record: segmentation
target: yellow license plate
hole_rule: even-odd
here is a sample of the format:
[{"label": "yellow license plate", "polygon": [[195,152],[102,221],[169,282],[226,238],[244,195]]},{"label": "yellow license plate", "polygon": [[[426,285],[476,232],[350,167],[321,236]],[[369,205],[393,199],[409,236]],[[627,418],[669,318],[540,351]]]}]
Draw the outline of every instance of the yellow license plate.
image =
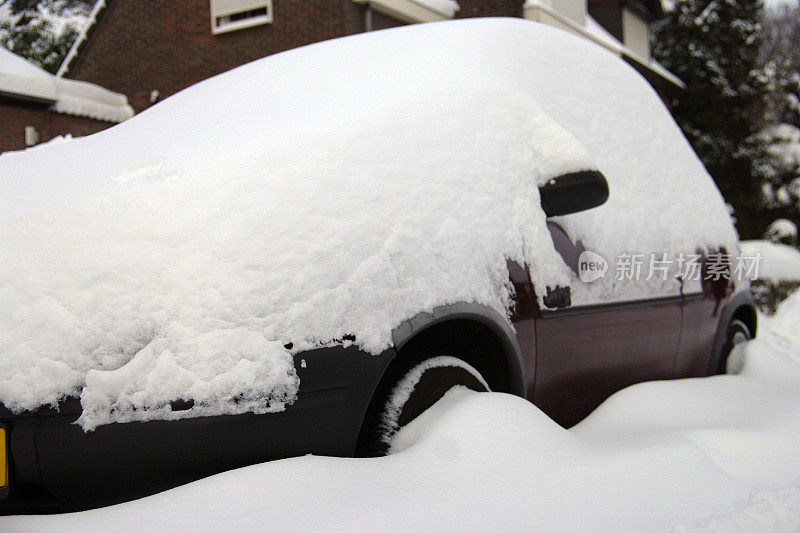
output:
[{"label": "yellow license plate", "polygon": [[8,460],[6,450],[6,429],[0,425],[0,456],[2,459],[2,467],[0,470],[0,490],[6,487],[8,483]]}]

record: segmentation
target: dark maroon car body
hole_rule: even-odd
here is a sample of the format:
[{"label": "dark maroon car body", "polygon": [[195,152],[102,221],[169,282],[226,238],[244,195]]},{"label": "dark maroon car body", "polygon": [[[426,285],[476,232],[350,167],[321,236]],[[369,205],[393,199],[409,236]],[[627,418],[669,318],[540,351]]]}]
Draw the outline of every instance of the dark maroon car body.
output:
[{"label": "dark maroon car body", "polygon": [[[747,324],[753,335],[756,329],[756,314],[748,288],[737,288],[731,280],[723,278],[703,283],[701,292],[623,302],[613,304],[563,308],[554,310],[540,309],[533,294],[529,274],[514,264],[509,270],[519,299],[513,319],[520,345],[524,351],[527,398],[562,426],[569,427],[580,421],[614,392],[633,384],[645,381],[706,376],[716,373],[721,355],[725,327],[735,317]],[[547,222],[557,249],[565,257],[570,252],[559,248],[559,244],[570,244],[563,231],[555,223]]]}]

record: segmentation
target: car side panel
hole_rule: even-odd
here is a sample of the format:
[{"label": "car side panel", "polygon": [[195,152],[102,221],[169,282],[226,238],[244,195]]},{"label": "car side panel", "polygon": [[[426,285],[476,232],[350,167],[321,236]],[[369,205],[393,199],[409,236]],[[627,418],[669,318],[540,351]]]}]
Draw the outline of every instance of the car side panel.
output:
[{"label": "car side panel", "polygon": [[687,295],[684,299],[681,340],[678,355],[676,359],[676,377],[682,378],[695,377],[702,377],[708,375],[710,362],[713,353],[714,341],[721,315],[721,305],[712,297],[701,293]]},{"label": "car side panel", "polygon": [[[699,286],[695,280],[695,292],[687,290],[684,296],[681,343],[676,361],[676,376],[681,378],[706,376],[715,372],[712,361],[715,355],[715,340],[720,328],[726,328],[728,319],[722,320],[735,288],[731,275],[730,259],[724,247],[702,255],[701,270]],[[708,269],[714,257],[723,262],[723,270],[720,276],[713,275]]]},{"label": "car side panel", "polygon": [[621,304],[569,309],[553,312],[543,312],[541,318],[536,321],[536,347],[537,359],[534,398],[534,403],[563,427],[569,427],[580,421],[612,394],[627,386],[644,381],[671,378],[680,335],[681,302],[679,297]]}]

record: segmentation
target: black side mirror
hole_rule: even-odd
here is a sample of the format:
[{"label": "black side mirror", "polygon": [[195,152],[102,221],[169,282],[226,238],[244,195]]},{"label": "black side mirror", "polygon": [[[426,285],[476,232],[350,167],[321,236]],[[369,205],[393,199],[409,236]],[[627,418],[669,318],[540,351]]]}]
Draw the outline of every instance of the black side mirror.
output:
[{"label": "black side mirror", "polygon": [[602,205],[609,198],[609,186],[601,171],[583,171],[561,175],[550,180],[539,188],[542,206],[547,217],[560,216],[587,210]]}]

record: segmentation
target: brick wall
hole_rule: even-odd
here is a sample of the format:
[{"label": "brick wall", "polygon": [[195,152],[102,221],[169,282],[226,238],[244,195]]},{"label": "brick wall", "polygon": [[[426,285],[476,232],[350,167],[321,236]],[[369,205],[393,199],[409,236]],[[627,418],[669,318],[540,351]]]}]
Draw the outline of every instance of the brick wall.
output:
[{"label": "brick wall", "polygon": [[[215,35],[211,33],[209,0],[163,0],[157,1],[109,0],[69,69],[67,77],[92,82],[128,96],[130,103],[138,113],[151,105],[151,91],[158,90],[160,100],[204,79],[265,56],[311,43],[364,31],[364,15],[366,7],[348,0],[273,0],[273,23]],[[522,16],[523,0],[461,0],[457,17],[498,16]],[[373,29],[381,29],[397,26],[403,23],[373,11]]]},{"label": "brick wall", "polygon": [[262,57],[299,46],[363,31],[363,7],[348,0],[273,0],[274,23],[214,35],[211,31],[209,0],[172,0],[154,1],[110,0],[69,69],[68,78],[90,81],[111,90],[125,94],[137,112],[149,107],[151,91],[157,90],[162,98],[209,77]]},{"label": "brick wall", "polygon": [[402,26],[406,24],[391,17],[373,10],[370,15],[371,19],[372,26],[372,30],[374,31],[396,27]]},{"label": "brick wall", "polygon": [[489,17],[523,17],[523,10],[524,0],[458,0],[460,8],[456,14],[456,18]]},{"label": "brick wall", "polygon": [[[67,77],[92,82],[127,96],[137,113],[152,105],[151,94],[156,89],[160,100],[204,79],[265,56],[311,43],[364,31],[366,6],[347,0],[273,0],[273,23],[215,35],[211,33],[210,0],[163,0],[157,1],[109,0],[70,67]],[[111,123],[53,113],[41,106],[5,102],[0,104],[3,120],[0,129],[0,151],[24,149],[24,126],[37,127],[42,142],[67,133],[79,137],[110,127]],[[488,16],[522,16],[523,0],[461,0],[457,18]],[[372,11],[372,29],[391,28],[405,24],[385,15]]]},{"label": "brick wall", "polygon": [[25,126],[34,126],[39,132],[41,142],[46,142],[59,135],[70,134],[74,137],[86,135],[100,131],[113,125],[113,123],[95,120],[87,118],[61,114],[49,111],[46,106],[39,106],[27,103],[17,103],[10,101],[0,101],[0,115],[2,119],[0,123],[0,152],[25,149]]}]

